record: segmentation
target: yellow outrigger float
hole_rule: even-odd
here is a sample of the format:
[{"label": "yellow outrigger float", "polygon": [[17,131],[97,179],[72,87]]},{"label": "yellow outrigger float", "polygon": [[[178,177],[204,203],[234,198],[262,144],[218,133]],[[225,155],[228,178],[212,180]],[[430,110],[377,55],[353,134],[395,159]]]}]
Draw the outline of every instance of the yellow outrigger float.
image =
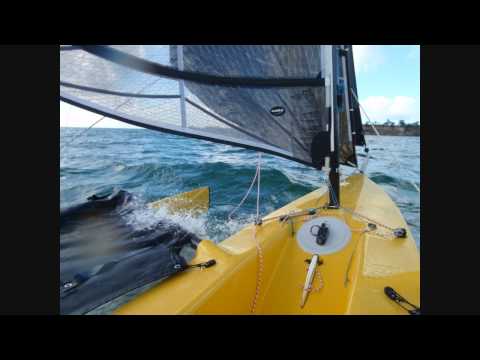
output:
[{"label": "yellow outrigger float", "polygon": [[[315,215],[308,215],[309,209],[317,208],[328,202],[328,187],[320,188],[264,217],[261,225],[250,225],[218,245],[208,240],[201,241],[192,264],[204,263],[214,259],[216,264],[208,268],[188,270],[169,278],[116,310],[116,314],[396,314],[409,314],[406,310],[386,296],[384,288],[389,287],[394,289],[411,303],[420,306],[420,277],[419,254],[411,233],[399,210],[387,194],[363,174],[349,176],[341,185],[342,205],[340,209],[319,209]],[[296,236],[303,224],[319,217],[334,217],[346,223],[351,231],[351,237],[342,249],[330,254],[320,255],[308,293],[304,306],[301,306],[311,255],[299,246]],[[193,198],[192,204],[203,207],[208,198],[205,194],[207,189],[203,188]],[[394,237],[388,228],[403,228],[407,230],[405,237]],[[290,213],[289,218],[279,218]]]}]

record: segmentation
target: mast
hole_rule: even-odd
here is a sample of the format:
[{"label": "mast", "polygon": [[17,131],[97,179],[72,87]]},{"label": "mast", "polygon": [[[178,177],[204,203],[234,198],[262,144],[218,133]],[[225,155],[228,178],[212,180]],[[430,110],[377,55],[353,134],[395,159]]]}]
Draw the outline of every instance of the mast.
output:
[{"label": "mast", "polygon": [[329,178],[331,186],[329,189],[329,206],[337,208],[340,204],[339,157],[339,147],[340,137],[338,105],[338,76],[337,66],[339,58],[339,45],[332,45],[331,82],[331,102],[332,110],[331,114],[332,118],[332,126],[331,130],[332,134],[331,141],[331,148],[330,165]]}]

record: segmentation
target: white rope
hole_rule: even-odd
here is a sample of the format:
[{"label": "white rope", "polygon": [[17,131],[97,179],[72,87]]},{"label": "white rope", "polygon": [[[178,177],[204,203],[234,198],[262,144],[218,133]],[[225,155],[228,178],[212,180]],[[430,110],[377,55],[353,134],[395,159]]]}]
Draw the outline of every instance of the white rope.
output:
[{"label": "white rope", "polygon": [[259,296],[260,298],[260,293],[262,282],[264,267],[264,258],[263,249],[259,240],[256,235],[257,231],[257,225],[255,225],[253,229],[253,236],[255,243],[257,254],[257,268],[256,279],[255,292],[254,297],[251,304],[250,311],[252,314],[256,312]]},{"label": "white rope", "polygon": [[231,221],[231,217],[243,204],[249,195],[253,188],[253,185],[257,182],[256,214],[256,219],[255,224],[253,228],[253,237],[255,244],[257,255],[257,266],[255,290],[254,296],[251,303],[250,308],[251,314],[256,312],[258,300],[260,296],[264,266],[264,256],[262,247],[260,241],[257,237],[257,226],[261,226],[260,217],[260,206],[261,184],[261,152],[258,152],[256,171],[248,190],[238,205],[230,212],[228,216],[228,220]]},{"label": "white rope", "polygon": [[[259,151],[258,155],[258,159],[257,162],[256,171],[253,178],[248,190],[238,205],[229,213],[227,217],[230,222],[232,220],[231,216],[240,208],[248,197],[257,179],[260,175],[261,158],[261,154]],[[260,186],[260,182],[258,179],[257,188],[257,219],[259,215],[259,202]]]},{"label": "white rope", "polygon": [[252,189],[258,175],[258,167],[256,171],[249,188],[243,198],[237,206],[229,213],[228,218],[229,221],[232,220],[231,217],[243,204],[246,199],[249,195]]},{"label": "white rope", "polygon": [[257,173],[258,177],[257,184],[257,193],[256,214],[256,218],[255,225],[253,231],[253,235],[257,252],[257,259],[258,267],[257,265],[256,283],[254,299],[253,299],[250,311],[254,314],[256,311],[257,303],[259,298],[261,289],[264,266],[264,258],[263,249],[259,240],[256,235],[257,230],[257,226],[261,225],[260,218],[260,193],[261,189],[260,185],[261,181],[261,152],[258,152],[257,167]]},{"label": "white rope", "polygon": [[258,152],[257,169],[258,174],[257,189],[257,194],[256,213],[256,219],[258,222],[259,218],[259,210],[260,204],[259,206],[260,198],[260,193],[261,173],[261,154],[262,153]]}]

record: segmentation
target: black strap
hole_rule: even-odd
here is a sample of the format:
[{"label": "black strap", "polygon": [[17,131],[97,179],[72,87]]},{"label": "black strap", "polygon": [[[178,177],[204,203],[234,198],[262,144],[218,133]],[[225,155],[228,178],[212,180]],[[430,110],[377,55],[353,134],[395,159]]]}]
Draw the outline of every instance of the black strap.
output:
[{"label": "black strap", "polygon": [[189,265],[185,268],[199,268],[203,269],[208,268],[216,264],[216,260],[214,259],[212,259],[205,262],[197,264]]},{"label": "black strap", "polygon": [[60,45],[60,51],[66,51],[81,50],[81,47],[80,46],[66,45]]},{"label": "black strap", "polygon": [[[413,315],[420,315],[420,308],[414,305],[409,302],[399,294],[392,288],[388,286],[384,288],[384,291],[388,298],[389,298],[396,303],[410,314]],[[409,306],[413,309],[408,309],[404,304],[410,305]]]},{"label": "black strap", "polygon": [[237,77],[231,77],[217,76],[203,73],[187,71],[182,71],[137,57],[119,50],[103,45],[82,45],[82,50],[117,64],[122,65],[131,69],[154,75],[212,85],[234,86],[241,87],[301,87],[324,86],[324,79],[320,78],[271,78]]},{"label": "black strap", "polygon": [[95,194],[87,198],[88,201],[95,201],[107,199],[111,194],[108,194],[101,196]]}]

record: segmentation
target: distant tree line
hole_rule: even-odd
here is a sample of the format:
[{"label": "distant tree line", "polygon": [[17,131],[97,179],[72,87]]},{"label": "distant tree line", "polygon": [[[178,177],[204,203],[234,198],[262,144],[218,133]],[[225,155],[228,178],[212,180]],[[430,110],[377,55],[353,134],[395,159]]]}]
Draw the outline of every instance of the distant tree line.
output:
[{"label": "distant tree line", "polygon": [[396,126],[409,128],[412,127],[420,127],[420,123],[419,121],[412,123],[406,123],[405,120],[399,120],[398,125],[388,119],[382,124],[380,123],[376,123],[376,125],[381,125],[385,126],[394,127]]}]

